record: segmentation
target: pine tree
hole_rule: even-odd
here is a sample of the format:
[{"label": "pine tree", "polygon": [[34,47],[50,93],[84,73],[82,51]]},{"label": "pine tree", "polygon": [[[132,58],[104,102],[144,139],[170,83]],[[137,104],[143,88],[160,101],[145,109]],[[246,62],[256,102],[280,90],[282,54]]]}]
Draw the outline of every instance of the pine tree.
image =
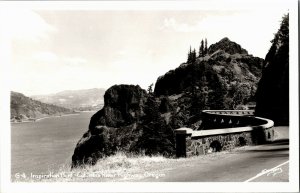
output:
[{"label": "pine tree", "polygon": [[191,63],[192,59],[192,52],[191,47],[190,45],[190,49],[188,54],[187,63]]},{"label": "pine tree", "polygon": [[205,42],[204,51],[204,55],[207,55],[208,53],[207,43],[207,39],[205,37]]},{"label": "pine tree", "polygon": [[153,84],[152,82],[149,86],[147,92],[148,90],[148,94],[152,94],[153,92],[153,88],[152,90]]},{"label": "pine tree", "polygon": [[193,64],[196,60],[196,50],[194,49],[192,53],[192,62]]},{"label": "pine tree", "polygon": [[201,44],[199,50],[199,57],[202,57],[204,54],[204,42],[202,38]]}]

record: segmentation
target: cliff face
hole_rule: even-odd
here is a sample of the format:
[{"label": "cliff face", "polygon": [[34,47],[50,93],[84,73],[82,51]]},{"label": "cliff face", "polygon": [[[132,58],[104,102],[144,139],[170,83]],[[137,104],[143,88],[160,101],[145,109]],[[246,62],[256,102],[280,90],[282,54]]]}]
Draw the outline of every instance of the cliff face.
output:
[{"label": "cliff face", "polygon": [[92,116],[89,126],[89,130],[82,137],[77,144],[72,159],[72,166],[75,167],[84,163],[95,164],[97,160],[103,157],[108,156],[118,151],[137,153],[143,152],[148,155],[160,153],[165,155],[170,154],[174,149],[174,135],[173,131],[166,123],[158,110],[159,106],[159,101],[138,86],[130,85],[114,85],[105,92],[104,99],[104,106],[102,109]]},{"label": "cliff face", "polygon": [[257,93],[257,103],[255,113],[258,116],[265,117],[273,120],[276,125],[289,125],[289,16],[287,15],[283,17],[283,19],[280,28],[272,41],[272,45],[269,51],[266,56],[261,80],[259,82]]},{"label": "cliff face", "polygon": [[156,83],[154,92],[156,96],[179,94],[185,92],[190,92],[199,95],[199,98],[203,98],[203,102],[202,107],[205,109],[235,109],[238,105],[242,105],[250,101],[254,101],[254,97],[257,87],[258,80],[260,79],[263,59],[249,55],[246,50],[236,43],[231,41],[227,38],[225,38],[215,44],[211,45],[208,49],[208,53],[206,56],[197,58],[196,62],[190,63],[185,63],[174,70],[170,71],[163,76],[159,77]]},{"label": "cliff face", "polygon": [[138,121],[144,114],[143,109],[147,96],[146,91],[142,89],[138,86],[128,85],[115,85],[110,88],[105,92],[104,97],[104,107],[94,115],[91,119],[89,127],[91,129],[98,125],[105,125],[111,127],[118,127],[128,125]]},{"label": "cliff face", "polygon": [[61,107],[49,104],[43,103],[39,101],[34,100],[20,93],[15,92],[11,92],[11,102],[10,106],[11,116],[11,121],[14,122],[25,121],[43,117],[51,115],[58,115],[71,112],[71,110]]}]

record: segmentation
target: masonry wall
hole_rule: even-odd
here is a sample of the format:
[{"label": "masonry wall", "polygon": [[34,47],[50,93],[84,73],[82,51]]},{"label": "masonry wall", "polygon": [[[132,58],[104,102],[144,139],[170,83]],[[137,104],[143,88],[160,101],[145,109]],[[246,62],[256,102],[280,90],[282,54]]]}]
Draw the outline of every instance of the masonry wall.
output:
[{"label": "masonry wall", "polygon": [[177,157],[187,157],[197,155],[206,154],[210,152],[226,150],[230,150],[238,146],[262,144],[274,140],[274,136],[273,121],[267,119],[251,116],[252,111],[231,111],[211,110],[209,111],[203,111],[203,122],[202,127],[197,128],[201,130],[193,130],[189,128],[181,128],[176,130],[176,153]]},{"label": "masonry wall", "polygon": [[247,145],[253,145],[262,144],[274,140],[274,132],[273,128],[263,129],[264,128],[259,128],[252,131],[246,132],[236,133],[217,135],[198,137],[192,137],[189,135],[186,136],[186,142],[185,146],[186,152],[186,156],[182,157],[188,157],[196,155],[201,155],[206,154],[212,152],[227,150],[231,150],[236,147]]}]

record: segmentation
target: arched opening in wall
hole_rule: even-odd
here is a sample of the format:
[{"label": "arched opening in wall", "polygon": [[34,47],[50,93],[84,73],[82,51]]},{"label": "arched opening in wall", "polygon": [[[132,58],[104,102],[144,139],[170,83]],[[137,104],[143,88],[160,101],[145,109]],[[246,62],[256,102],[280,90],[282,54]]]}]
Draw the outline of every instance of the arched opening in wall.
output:
[{"label": "arched opening in wall", "polygon": [[268,136],[267,136],[269,140],[271,137],[271,135],[269,131],[268,133]]},{"label": "arched opening in wall", "polygon": [[213,141],[210,145],[210,148],[211,152],[217,152],[221,151],[222,147],[220,142],[217,140]]},{"label": "arched opening in wall", "polygon": [[239,137],[238,139],[240,147],[241,146],[245,146],[246,145],[246,141],[244,137]]}]

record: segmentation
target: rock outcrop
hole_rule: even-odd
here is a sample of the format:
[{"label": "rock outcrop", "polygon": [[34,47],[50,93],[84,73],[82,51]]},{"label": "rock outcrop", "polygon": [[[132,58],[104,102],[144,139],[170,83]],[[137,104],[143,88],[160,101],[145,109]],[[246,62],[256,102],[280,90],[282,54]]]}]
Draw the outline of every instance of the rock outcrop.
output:
[{"label": "rock outcrop", "polygon": [[119,127],[129,125],[137,121],[144,115],[143,108],[147,98],[147,94],[145,90],[142,89],[138,86],[128,85],[115,85],[110,88],[105,92],[104,97],[104,107],[94,115],[91,119],[89,127],[91,129],[98,125],[105,125],[111,127]]},{"label": "rock outcrop", "polygon": [[82,137],[77,144],[72,157],[72,168],[86,163],[91,164],[95,164],[98,159],[114,154],[116,151],[120,151],[134,153],[144,153],[147,155],[159,154],[168,155],[172,155],[175,147],[174,133],[171,127],[166,122],[164,117],[159,111],[160,100],[155,98],[151,94],[147,94],[146,91],[137,86],[131,85],[114,85],[105,92],[104,99],[105,104],[103,108],[91,117],[88,131]]},{"label": "rock outcrop", "polygon": [[261,80],[259,82],[257,93],[257,103],[255,111],[255,115],[271,119],[274,121],[275,125],[289,125],[289,16],[287,15],[283,17],[283,19],[280,28],[272,41],[272,45],[269,51],[266,56]]},{"label": "rock outcrop", "polygon": [[105,92],[104,99],[104,107],[91,117],[88,131],[82,137],[77,144],[72,159],[72,165],[73,167],[84,164],[84,163],[95,164],[98,159],[113,154],[115,151],[120,150],[129,151],[132,143],[138,139],[139,133],[137,125],[144,115],[145,115],[144,110],[145,103],[147,99],[147,92],[138,86],[130,85],[114,85]]},{"label": "rock outcrop", "polygon": [[226,37],[220,40],[220,41],[216,43],[211,45],[208,50],[208,54],[212,54],[217,51],[219,50],[223,50],[225,53],[232,54],[248,54],[247,50],[244,49],[238,44],[229,40],[230,39]]}]

